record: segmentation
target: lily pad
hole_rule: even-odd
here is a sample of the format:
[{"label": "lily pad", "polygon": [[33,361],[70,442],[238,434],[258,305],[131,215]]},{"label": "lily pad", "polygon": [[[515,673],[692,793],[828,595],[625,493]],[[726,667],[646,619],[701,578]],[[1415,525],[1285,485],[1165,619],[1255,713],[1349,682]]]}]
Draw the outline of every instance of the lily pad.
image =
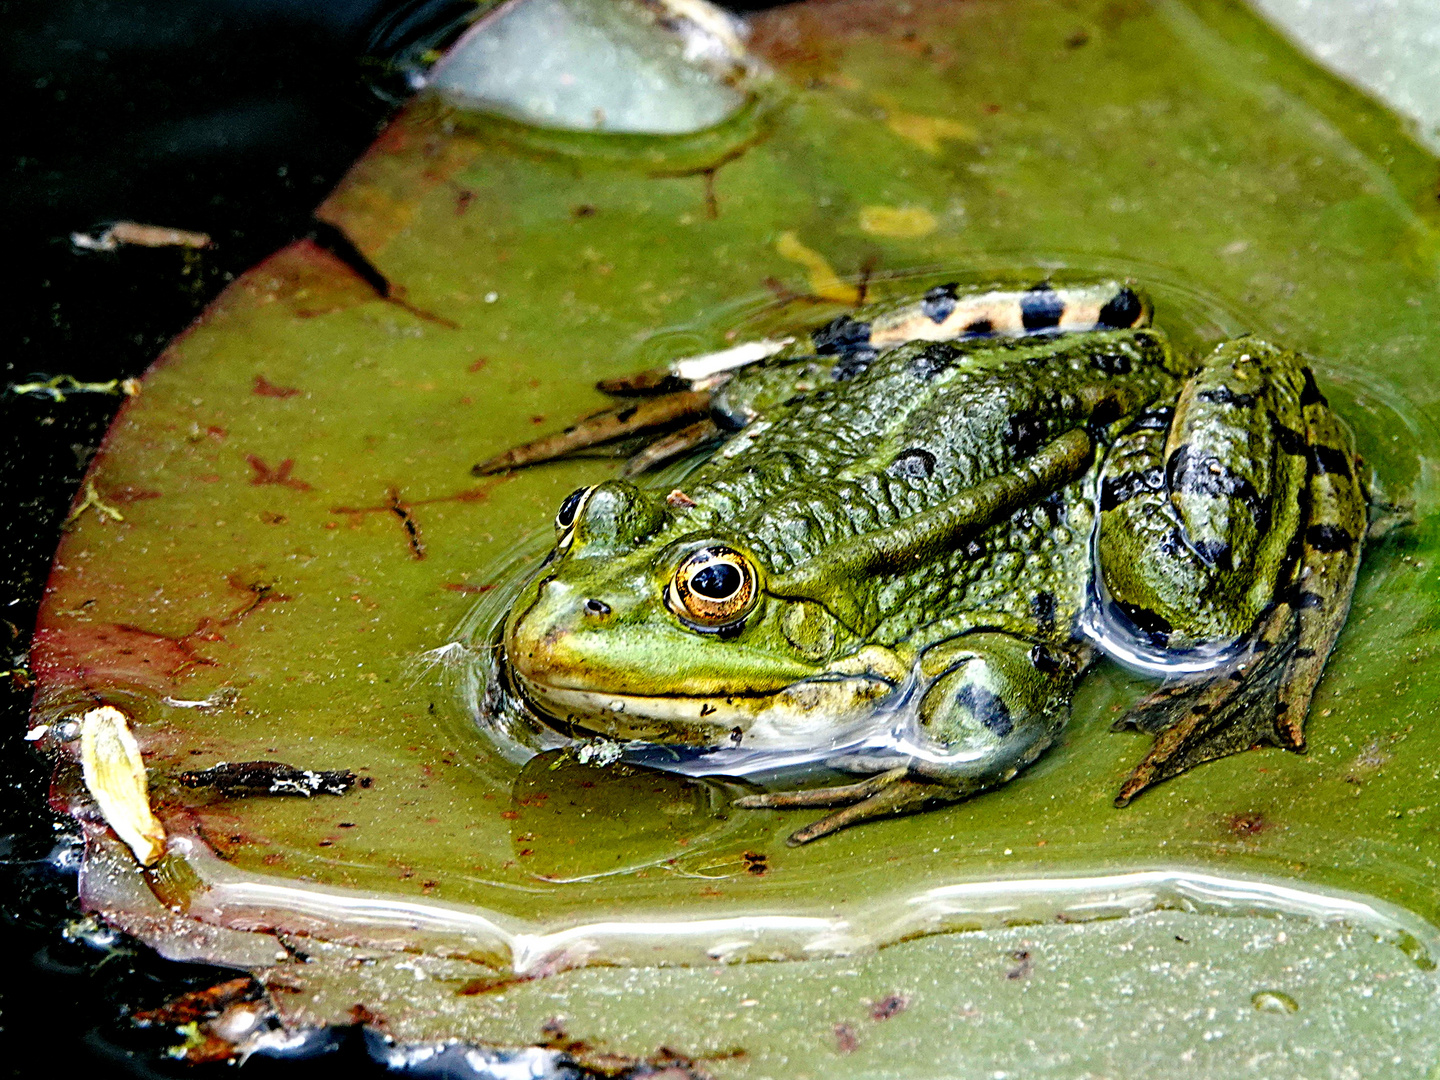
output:
[{"label": "lily pad", "polygon": [[[363,1022],[402,1041],[541,1045],[584,1061],[575,1039],[637,1061],[674,1045],[713,1073],[930,1074],[934,1042],[968,1039],[964,1009],[995,1017],[1014,985],[1047,986],[1047,1006],[1024,1013],[1027,1033],[1053,1042],[1107,1007],[1166,1037],[1163,1048],[1094,1031],[1084,1053],[1027,1066],[1027,1075],[1069,1075],[1080,1059],[1114,1068],[1236,1072],[1271,1040],[1345,1060],[1401,1011],[1433,1015],[1440,737],[1427,719],[1435,706],[1437,309],[1436,164],[1387,113],[1311,66],[1257,21],[1227,3],[1019,3],[810,3],[755,16],[749,48],[772,71],[727,120],[692,134],[561,132],[479,112],[432,92],[408,105],[320,210],[331,242],[290,246],[244,276],[155,363],[111,430],[57,559],[37,632],[35,729],[58,763],[53,799],[87,824],[86,904],[166,954],[254,970],[291,1026]],[[1156,298],[1157,322],[1188,349],[1250,331],[1308,352],[1336,409],[1353,427],[1378,499],[1405,505],[1413,523],[1370,545],[1350,621],[1312,707],[1308,756],[1261,750],[1204,766],[1117,810],[1110,799],[1145,743],[1108,727],[1145,685],[1112,666],[1087,676],[1064,742],[1004,789],[941,811],[870,825],[794,850],[784,814],[727,810],[727,783],[518,761],[477,726],[474,704],[484,611],[572,487],[614,475],[618,461],[588,458],[475,481],[470,465],[601,405],[594,381],[833,316],[860,297],[908,294],[940,280],[1028,280],[1136,277]],[[169,853],[143,871],[94,809],[65,720],[100,702],[129,716]],[[246,795],[186,785],[185,774],[254,760],[355,774],[343,795]],[[1241,1037],[1216,1042],[1192,1015],[1165,935],[1185,937]],[[1400,972],[1386,1011],[1339,993],[1349,940],[1366,972]],[[1298,990],[1256,953],[1264,914],[1311,976]],[[1053,955],[1016,978],[970,979],[982,957]],[[973,1074],[1014,1067],[1027,1052],[1000,1038],[975,1051]],[[916,1011],[878,1022],[856,1003],[911,994]],[[1313,1006],[1342,1012],[1346,1023],[1275,1031]],[[1293,1018],[1251,1004],[1262,991],[1299,1001]],[[1094,983],[1099,999],[1067,995],[1061,970]],[[1421,1074],[1436,1051],[1419,1038],[1402,1051]],[[1287,1050],[1263,1075],[1298,1075],[1308,1066]],[[822,1003],[840,985],[858,987],[842,1008]],[[778,995],[819,1002],[779,1016]],[[569,1013],[569,1027],[541,1032],[548,1011]],[[1108,982],[1119,963],[1135,1000]],[[717,970],[717,962],[793,960]]]}]

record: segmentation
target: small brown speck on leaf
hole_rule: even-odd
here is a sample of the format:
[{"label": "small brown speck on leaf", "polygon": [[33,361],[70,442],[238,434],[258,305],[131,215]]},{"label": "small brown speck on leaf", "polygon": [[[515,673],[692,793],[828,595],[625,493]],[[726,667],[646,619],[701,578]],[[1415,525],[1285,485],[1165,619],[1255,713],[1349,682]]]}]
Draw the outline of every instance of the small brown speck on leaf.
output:
[{"label": "small brown speck on leaf", "polygon": [[1232,814],[1226,820],[1227,831],[1238,837],[1246,837],[1258,835],[1274,827],[1274,823],[1268,820],[1262,812]]},{"label": "small brown speck on leaf", "polygon": [[1033,969],[1033,963],[1031,955],[1027,950],[1015,950],[1010,957],[1017,962],[1015,967],[1007,971],[1006,978],[1010,980],[1019,980],[1027,977]]},{"label": "small brown speck on leaf", "polygon": [[834,1025],[833,1030],[837,1052],[841,1054],[849,1054],[858,1049],[859,1043],[854,1027],[846,1023],[840,1022]]},{"label": "small brown speck on leaf", "polygon": [[898,994],[891,994],[877,1001],[873,1002],[870,1008],[870,1018],[876,1022],[887,1020],[905,1011],[911,1000],[908,995]]},{"label": "small brown speck on leaf", "polygon": [[257,374],[254,378],[252,393],[256,395],[275,398],[287,398],[299,395],[302,391],[298,388],[281,386],[271,383],[262,375]]}]

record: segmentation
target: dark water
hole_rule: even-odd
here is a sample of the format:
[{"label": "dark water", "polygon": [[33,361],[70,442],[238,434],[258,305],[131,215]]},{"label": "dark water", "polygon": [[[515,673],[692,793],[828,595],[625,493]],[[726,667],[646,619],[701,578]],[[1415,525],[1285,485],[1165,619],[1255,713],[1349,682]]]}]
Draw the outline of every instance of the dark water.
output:
[{"label": "dark water", "polygon": [[[29,0],[0,3],[0,52],[9,149],[0,190],[0,248],[10,266],[0,333],[4,384],[64,373],[91,382],[138,375],[232,278],[277,248],[312,231],[311,211],[382,128],[405,86],[390,59],[438,41],[470,5],[454,0],[132,0]],[[30,694],[23,677],[7,677],[0,685],[0,932],[0,1033],[5,1075],[30,1076],[58,1068],[108,1076],[205,1076],[225,1066],[193,1068],[165,1060],[160,1050],[174,1034],[134,1029],[128,1013],[228,976],[218,969],[171,964],[123,941],[107,951],[65,938],[62,928],[77,917],[71,822],[51,814],[44,800],[49,769],[22,739]],[[120,399],[95,393],[70,396],[62,402],[5,394],[0,400],[0,637],[7,667],[22,668],[36,609],[66,510]],[[215,243],[199,255],[172,248],[82,252],[70,243],[71,232],[97,232],[116,219],[205,231]],[[353,1035],[321,1062],[250,1061],[246,1076],[381,1074]],[[736,11],[770,6],[764,2],[729,4]]]}]

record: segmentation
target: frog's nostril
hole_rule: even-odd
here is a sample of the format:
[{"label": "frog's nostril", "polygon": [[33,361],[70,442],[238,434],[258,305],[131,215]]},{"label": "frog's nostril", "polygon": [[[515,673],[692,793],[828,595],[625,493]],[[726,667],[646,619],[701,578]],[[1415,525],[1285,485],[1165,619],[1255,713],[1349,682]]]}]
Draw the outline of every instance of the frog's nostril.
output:
[{"label": "frog's nostril", "polygon": [[610,614],[611,610],[609,605],[600,600],[591,598],[586,600],[584,604],[584,610],[587,615],[599,617]]}]

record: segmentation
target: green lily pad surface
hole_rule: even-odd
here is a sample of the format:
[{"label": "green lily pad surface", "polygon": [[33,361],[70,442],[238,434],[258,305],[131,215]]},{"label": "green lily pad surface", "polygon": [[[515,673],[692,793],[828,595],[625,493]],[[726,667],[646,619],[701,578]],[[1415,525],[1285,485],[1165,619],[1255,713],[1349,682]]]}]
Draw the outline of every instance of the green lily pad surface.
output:
[{"label": "green lily pad surface", "polygon": [[[374,268],[364,274],[313,242],[290,246],[243,277],[155,365],[112,429],[57,559],[36,639],[37,725],[58,763],[54,799],[89,823],[86,903],[167,954],[256,970],[288,1024],[367,1023],[405,1043],[459,1039],[644,1057],[670,1045],[716,1076],[1081,1074],[1248,1075],[1378,1075],[1424,1075],[1439,1052],[1434,964],[1440,795],[1435,412],[1440,389],[1436,165],[1388,114],[1312,67],[1250,15],[1221,0],[868,3],[807,3],[755,16],[749,48],[773,73],[727,121],[690,136],[549,132],[421,96],[400,114],[319,212]],[[874,299],[952,280],[1022,282],[1132,276],[1155,297],[1158,323],[1187,349],[1249,331],[1306,351],[1371,470],[1373,493],[1412,520],[1368,547],[1352,615],[1312,707],[1307,756],[1262,749],[1201,767],[1116,810],[1110,800],[1147,740],[1108,729],[1147,684],[1107,664],[1086,677],[1065,741],[1005,788],[951,808],[856,828],[799,850],[784,846],[796,818],[729,807],[741,784],[520,759],[478,727],[473,706],[486,621],[568,490],[615,474],[617,460],[592,457],[477,481],[470,465],[603,405],[594,381],[834,316],[863,288]],[[143,873],[90,806],[64,720],[101,701],[130,715],[171,853]],[[230,797],[181,784],[181,773],[254,759],[357,774],[346,795]]]}]

